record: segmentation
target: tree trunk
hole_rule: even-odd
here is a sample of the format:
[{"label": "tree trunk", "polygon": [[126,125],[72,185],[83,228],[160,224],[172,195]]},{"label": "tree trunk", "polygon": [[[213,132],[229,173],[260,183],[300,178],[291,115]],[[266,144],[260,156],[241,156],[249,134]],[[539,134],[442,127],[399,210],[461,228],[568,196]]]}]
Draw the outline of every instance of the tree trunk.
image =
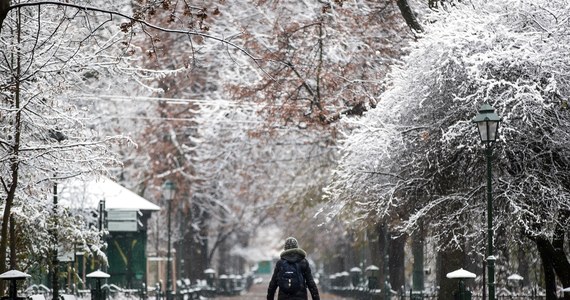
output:
[{"label": "tree trunk", "polygon": [[[182,275],[192,280],[195,280],[203,278],[205,270],[210,267],[210,260],[208,253],[208,232],[207,225],[209,217],[207,213],[199,213],[200,207],[193,204],[191,209],[181,216],[184,224],[183,233],[183,238],[180,242],[182,246],[181,258],[184,260],[183,271]],[[199,231],[193,226],[198,223]]]},{"label": "tree trunk", "polygon": [[[518,246],[517,257],[518,262],[519,262],[517,270],[518,274],[522,276],[524,278],[522,282],[522,286],[528,286],[531,284],[530,277],[530,269],[529,267],[531,263],[529,259],[528,253],[531,253],[528,248],[527,244],[522,245],[522,244]],[[524,236],[521,236],[521,240],[523,240]]]},{"label": "tree trunk", "polygon": [[227,275],[230,269],[230,263],[229,248],[226,244],[225,239],[219,243],[218,249],[217,253],[219,258],[218,263],[218,274],[220,275],[225,274]]},{"label": "tree trunk", "polygon": [[422,27],[418,21],[416,16],[414,12],[412,10],[407,0],[397,0],[397,5],[407,25],[413,30],[417,32],[423,32],[423,28]]},{"label": "tree trunk", "polygon": [[[545,281],[547,297],[547,300],[556,299],[556,276],[558,278],[564,287],[570,287],[570,263],[565,254],[563,245],[564,245],[567,220],[570,215],[570,211],[561,211],[559,214],[556,227],[551,242],[545,237],[541,236],[530,238],[536,243],[541,259],[545,276]],[[570,294],[566,293],[564,295],[564,299],[570,300]]]},{"label": "tree trunk", "polygon": [[400,292],[405,285],[405,247],[407,240],[408,235],[402,235],[395,238],[391,240],[389,250],[389,261],[390,283],[394,291]]},{"label": "tree trunk", "polygon": [[0,31],[1,33],[2,29],[3,22],[6,17],[10,7],[10,0],[0,0]]},{"label": "tree trunk", "polygon": [[536,238],[535,242],[540,255],[543,267],[546,293],[546,300],[556,300],[556,278],[554,270],[554,262],[553,255],[552,246],[549,241],[544,238]]},{"label": "tree trunk", "polygon": [[17,270],[16,251],[16,244],[17,246],[15,227],[14,215],[12,213],[10,216],[9,235],[10,233],[10,269],[15,270]]},{"label": "tree trunk", "polygon": [[380,242],[379,244],[381,233],[380,235],[381,229],[381,225],[378,224],[371,227],[373,228],[368,228],[369,232],[368,233],[369,240],[368,241],[368,249],[370,256],[370,260],[368,265],[363,267],[370,265],[381,266],[382,253],[380,247]]},{"label": "tree trunk", "polygon": [[[14,108],[16,109],[16,113],[14,123],[14,133],[13,131],[14,140],[10,162],[11,176],[10,181],[6,186],[6,182],[2,179],[2,183],[7,192],[6,199],[0,232],[0,274],[6,272],[6,267],[7,247],[9,238],[8,231],[9,220],[18,183],[19,173],[19,156],[21,132],[21,121],[20,98],[20,79],[21,65],[19,53],[15,58],[12,55],[12,59],[16,61],[15,91],[14,96]],[[6,285],[6,280],[0,280],[0,296],[5,295]],[[20,24],[18,21],[17,26],[17,38],[18,44],[21,40],[20,35]]]},{"label": "tree trunk", "polygon": [[[556,274],[559,280],[562,284],[564,288],[570,287],[570,264],[568,260],[564,251],[564,245],[566,229],[568,228],[567,223],[570,216],[570,211],[561,211],[558,217],[558,222],[556,223],[556,227],[554,231],[552,244],[553,256],[553,266]],[[570,300],[570,293],[564,293],[564,299]]]},{"label": "tree trunk", "polygon": [[412,236],[412,253],[414,261],[413,266],[412,286],[412,290],[417,291],[423,291],[425,287],[424,286],[424,237],[423,226],[420,226],[420,229],[415,232]]},{"label": "tree trunk", "polygon": [[[371,265],[378,267],[382,267],[383,253],[383,239],[383,227],[380,223],[374,225],[368,235],[370,237],[369,242],[370,263],[363,268],[366,268]],[[366,271],[366,276],[370,276],[375,282],[371,283],[371,286],[380,287],[381,280],[379,279],[384,276],[377,273],[375,277],[369,270],[367,273]]]},{"label": "tree trunk", "polygon": [[385,223],[380,227],[379,233],[381,256],[382,254],[381,261],[381,265],[377,266],[380,268],[379,277],[380,284],[378,287],[384,288],[386,283],[389,279],[389,274],[388,270],[389,258],[388,251],[390,242],[388,229]]}]

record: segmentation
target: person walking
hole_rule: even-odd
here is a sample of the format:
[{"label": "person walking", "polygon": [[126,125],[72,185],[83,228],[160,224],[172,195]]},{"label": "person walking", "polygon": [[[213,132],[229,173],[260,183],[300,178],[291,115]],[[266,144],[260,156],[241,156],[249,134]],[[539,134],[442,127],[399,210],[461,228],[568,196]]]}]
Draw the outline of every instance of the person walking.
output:
[{"label": "person walking", "polygon": [[308,296],[307,289],[308,289],[313,300],[320,300],[318,289],[314,280],[312,274],[309,264],[306,258],[307,254],[303,249],[299,248],[297,240],[293,237],[288,237],[285,242],[284,249],[280,255],[280,260],[276,263],[271,280],[270,280],[267,293],[267,300],[273,300],[276,290],[279,288],[277,300],[308,300]]}]

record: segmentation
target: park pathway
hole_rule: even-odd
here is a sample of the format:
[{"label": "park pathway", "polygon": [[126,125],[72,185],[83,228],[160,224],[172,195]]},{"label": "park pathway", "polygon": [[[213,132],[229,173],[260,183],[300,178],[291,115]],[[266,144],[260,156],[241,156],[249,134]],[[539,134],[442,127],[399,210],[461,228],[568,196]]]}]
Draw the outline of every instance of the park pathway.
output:
[{"label": "park pathway", "polygon": [[[266,281],[261,282],[263,283],[255,284],[250,288],[248,292],[238,296],[224,297],[216,297],[215,300],[265,300],[266,298],[267,284],[269,283]],[[349,300],[349,298],[344,298],[329,294],[321,294],[320,297],[323,300]],[[308,299],[311,300],[310,294]]]}]

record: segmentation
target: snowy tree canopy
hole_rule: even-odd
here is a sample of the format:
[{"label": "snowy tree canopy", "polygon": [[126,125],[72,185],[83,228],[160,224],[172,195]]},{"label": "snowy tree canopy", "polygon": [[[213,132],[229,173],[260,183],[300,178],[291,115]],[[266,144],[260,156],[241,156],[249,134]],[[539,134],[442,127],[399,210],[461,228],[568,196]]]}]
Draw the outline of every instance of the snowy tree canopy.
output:
[{"label": "snowy tree canopy", "polygon": [[[153,116],[159,117],[145,131],[140,149],[146,170],[134,174],[148,186],[145,192],[158,191],[158,185],[165,177],[176,176],[185,214],[199,214],[182,220],[185,230],[190,228],[204,236],[207,231],[213,240],[238,227],[249,233],[261,222],[312,206],[321,198],[322,188],[327,180],[336,154],[336,122],[347,114],[359,114],[375,105],[381,81],[394,58],[403,52],[399,45],[406,43],[411,36],[399,16],[395,3],[380,3],[365,1],[339,4],[304,1],[298,3],[246,1],[226,2],[207,7],[208,17],[193,25],[206,26],[210,34],[226,37],[251,52],[260,60],[253,60],[237,50],[195,38],[181,38],[158,33],[154,45],[144,44],[136,50],[137,54],[152,52],[143,58],[148,66],[170,67],[184,65],[188,68],[157,79],[152,85],[157,109]],[[172,26],[169,11],[173,22],[179,22],[186,9],[174,4],[166,10],[147,15],[149,20],[156,20],[166,26]],[[179,236],[176,240],[204,239],[196,236]],[[142,9],[148,2],[140,1]],[[193,17],[201,12],[192,10]]]},{"label": "snowy tree canopy", "polygon": [[466,238],[481,242],[483,224],[485,171],[484,155],[475,126],[471,122],[481,104],[491,103],[503,119],[500,130],[500,140],[495,146],[494,158],[495,226],[512,232],[521,230],[529,236],[546,235],[553,230],[560,212],[568,209],[568,150],[569,116],[567,100],[570,84],[568,3],[564,1],[470,1],[429,15],[431,22],[420,39],[411,46],[409,55],[404,58],[402,64],[390,74],[389,85],[377,107],[356,123],[360,127],[347,137],[343,145],[344,154],[329,193],[332,203],[362,217],[390,220],[403,231],[412,231],[421,219],[429,227],[440,244],[459,243]]},{"label": "snowy tree canopy", "polygon": [[301,127],[334,128],[331,124],[348,115],[358,115],[376,105],[378,95],[383,87],[381,82],[395,59],[403,53],[402,45],[406,44],[411,36],[401,19],[396,4],[392,2],[356,1],[325,3],[310,1],[302,1],[296,5],[277,2],[259,6],[240,21],[246,33],[243,38],[251,51],[259,54],[262,71],[259,78],[232,87],[233,96],[261,103],[260,113],[270,120]]},{"label": "snowy tree canopy", "polygon": [[[177,69],[167,71],[145,68],[137,64],[139,57],[133,55],[136,48],[131,42],[134,35],[148,28],[167,31],[174,34],[197,35],[201,33],[187,29],[166,29],[128,15],[133,10],[130,3],[113,1],[45,2],[20,1],[11,5],[7,15],[2,15],[0,79],[0,177],[2,184],[0,195],[5,200],[2,222],[2,237],[0,245],[0,270],[4,269],[4,259],[7,242],[7,225],[13,207],[23,209],[14,211],[17,217],[24,218],[23,210],[34,216],[40,216],[34,222],[49,223],[50,214],[41,213],[52,206],[52,188],[59,180],[86,174],[107,174],[110,170],[122,164],[113,148],[116,144],[130,141],[125,135],[113,132],[114,128],[101,121],[111,105],[96,103],[88,96],[96,91],[100,95],[130,82],[136,82],[145,87],[148,79],[162,76]],[[74,238],[85,243],[94,244],[92,232],[80,230],[81,222],[71,218],[59,222],[60,230],[75,234]],[[139,25],[136,29],[121,27],[121,22],[132,21],[131,25]],[[15,220],[20,224],[26,224],[28,220]],[[54,213],[63,218],[64,214],[56,212],[54,207]],[[4,5],[1,12],[6,12]],[[30,228],[47,228],[43,226]]]},{"label": "snowy tree canopy", "polygon": [[37,244],[27,246],[31,260],[46,257],[49,239],[32,237],[49,236],[48,230],[57,227],[70,238],[61,243],[81,242],[87,249],[87,244],[97,246],[100,241],[96,233],[82,230],[84,225],[82,221],[53,207],[55,201],[54,186],[59,180],[84,174],[106,172],[108,167],[121,164],[110,150],[110,145],[124,138],[103,134],[86,126],[86,119],[93,117],[88,110],[88,104],[78,101],[78,94],[89,87],[95,78],[107,78],[128,73],[128,59],[117,58],[122,51],[121,35],[105,26],[108,19],[47,5],[15,8],[4,21],[0,42],[1,51],[0,74],[0,176],[3,188],[0,192],[0,197],[4,200],[2,226],[2,263],[7,239],[5,234],[10,213],[14,213],[23,239]]}]

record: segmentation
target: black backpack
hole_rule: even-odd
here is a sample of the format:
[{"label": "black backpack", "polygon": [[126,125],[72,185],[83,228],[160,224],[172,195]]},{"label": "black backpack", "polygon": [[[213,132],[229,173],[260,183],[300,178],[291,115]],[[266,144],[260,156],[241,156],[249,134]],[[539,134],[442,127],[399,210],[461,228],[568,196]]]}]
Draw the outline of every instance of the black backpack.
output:
[{"label": "black backpack", "polygon": [[304,280],[303,276],[299,270],[298,263],[294,262],[287,261],[286,259],[282,259],[282,261],[278,279],[278,285],[280,290],[286,294],[293,295],[304,288]]}]

